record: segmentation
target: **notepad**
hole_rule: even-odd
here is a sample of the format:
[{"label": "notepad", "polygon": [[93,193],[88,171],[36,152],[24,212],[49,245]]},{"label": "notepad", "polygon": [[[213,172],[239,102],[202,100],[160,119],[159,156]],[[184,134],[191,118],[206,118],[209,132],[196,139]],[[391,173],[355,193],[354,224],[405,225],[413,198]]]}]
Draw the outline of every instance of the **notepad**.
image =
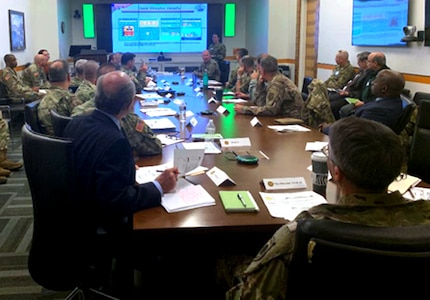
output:
[{"label": "notepad", "polygon": [[357,98],[346,97],[345,100],[350,104],[354,104],[358,102],[359,101],[361,101]]},{"label": "notepad", "polygon": [[220,198],[225,210],[228,212],[258,212],[259,208],[252,195],[249,191],[219,191]]},{"label": "notepad", "polygon": [[277,124],[287,125],[292,124],[304,124],[304,121],[300,119],[293,118],[289,118],[288,117],[284,118],[279,118],[274,120],[274,123]]}]

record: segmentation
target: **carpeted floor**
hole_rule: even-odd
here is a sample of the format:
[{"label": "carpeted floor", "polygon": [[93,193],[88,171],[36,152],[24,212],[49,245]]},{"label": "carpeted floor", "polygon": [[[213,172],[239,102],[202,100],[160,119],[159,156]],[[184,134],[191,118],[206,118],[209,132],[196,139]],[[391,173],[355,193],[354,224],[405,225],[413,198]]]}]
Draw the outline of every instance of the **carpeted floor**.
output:
[{"label": "carpeted floor", "polygon": [[[56,293],[48,291],[42,291],[42,287],[38,285],[32,280],[27,268],[27,262],[28,252],[31,241],[33,224],[32,219],[32,208],[31,197],[26,177],[24,168],[16,172],[13,172],[8,179],[8,183],[0,185],[0,300],[7,299],[7,300],[60,299],[64,299],[65,293]],[[8,158],[15,161],[22,160],[22,152],[20,134],[22,122],[12,125],[12,136],[13,142],[9,143]]]}]

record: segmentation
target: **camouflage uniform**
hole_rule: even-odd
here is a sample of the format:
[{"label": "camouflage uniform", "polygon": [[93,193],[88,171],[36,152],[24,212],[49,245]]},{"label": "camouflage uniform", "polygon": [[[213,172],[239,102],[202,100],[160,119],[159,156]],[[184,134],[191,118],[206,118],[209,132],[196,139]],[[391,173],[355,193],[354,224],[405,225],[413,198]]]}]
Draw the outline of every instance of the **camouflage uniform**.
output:
[{"label": "camouflage uniform", "polygon": [[260,251],[243,274],[238,285],[229,290],[226,295],[226,299],[285,299],[286,292],[288,267],[293,251],[295,240],[295,229],[297,220],[304,219],[327,219],[351,223],[382,227],[387,226],[409,226],[430,223],[430,202],[422,200],[409,202],[398,192],[388,194],[357,194],[341,197],[338,204],[323,204],[302,212],[295,220],[286,224],[279,229]]},{"label": "camouflage uniform", "polygon": [[327,88],[340,89],[344,87],[347,83],[355,77],[356,73],[353,66],[348,62],[344,67],[340,67],[338,64],[333,71],[332,75],[325,81],[326,87]]},{"label": "camouflage uniform", "polygon": [[75,92],[75,94],[78,100],[82,103],[84,103],[90,100],[95,98],[96,88],[94,84],[87,80],[83,80]]},{"label": "camouflage uniform", "polygon": [[7,146],[10,138],[8,124],[4,119],[0,119],[0,151],[3,150],[7,149]]},{"label": "camouflage uniform", "polygon": [[[236,90],[236,87],[232,88],[232,91],[246,93],[244,94],[248,94],[249,90],[249,88],[251,80],[251,75],[247,73],[245,73],[241,76],[240,83],[241,83],[240,90]],[[237,80],[236,81],[237,83]]]},{"label": "camouflage uniform", "polygon": [[70,86],[73,87],[77,87],[82,83],[84,79],[74,76],[71,79]]},{"label": "camouflage uniform", "polygon": [[51,86],[47,94],[41,101],[38,108],[38,117],[42,127],[46,130],[46,133],[53,136],[54,134],[50,112],[51,110],[55,110],[59,114],[65,116],[71,116],[72,111],[75,106],[77,102],[75,96],[75,95],[69,93],[69,91],[56,86]]},{"label": "camouflage uniform", "polygon": [[215,60],[211,59],[210,61],[206,63],[204,61],[201,65],[198,72],[197,71],[197,76],[201,78],[205,69],[207,70],[208,76],[209,79],[219,81],[220,79],[221,74],[218,63]]},{"label": "camouflage uniform", "polygon": [[136,93],[141,93],[143,89],[146,85],[146,73],[144,72],[140,72],[140,70],[137,74],[132,70],[127,69],[122,66],[121,67],[121,71],[125,72],[132,80],[135,85],[136,91]]},{"label": "camouflage uniform", "polygon": [[8,97],[9,97],[15,102],[21,102],[23,97],[27,102],[37,100],[39,97],[39,93],[35,92],[29,87],[23,84],[19,78],[15,70],[9,67],[7,67],[2,70],[2,75],[1,80],[5,85],[8,93]]},{"label": "camouflage uniform", "polygon": [[225,45],[221,43],[216,43],[218,44],[211,43],[208,49],[211,55],[211,58],[215,60],[216,61],[223,61],[226,55],[226,49]]},{"label": "camouflage uniform", "polygon": [[121,121],[121,126],[125,133],[130,144],[132,148],[139,156],[143,156],[160,154],[162,151],[162,146],[161,141],[157,138],[153,132],[136,113],[130,112]]},{"label": "camouflage uniform", "polygon": [[22,71],[22,83],[31,88],[36,87],[38,87],[42,89],[47,89],[50,87],[50,83],[48,81],[45,73],[43,69],[35,64],[34,63]]},{"label": "camouflage uniform", "polygon": [[250,102],[258,106],[264,106],[266,97],[267,82],[265,82],[258,84],[258,79],[251,79],[249,85],[248,91],[249,99]]},{"label": "camouflage uniform", "polygon": [[284,75],[278,72],[268,84],[266,88],[260,85],[258,86],[254,96],[257,99],[261,99],[259,93],[265,93],[265,100],[262,106],[243,106],[241,113],[248,114],[272,116],[280,115],[295,118],[302,118],[303,100],[300,92],[293,82]]},{"label": "camouflage uniform", "polygon": [[309,91],[309,95],[306,101],[304,106],[302,118],[309,127],[318,128],[321,123],[333,123],[335,119],[331,109],[327,91],[324,82],[318,79],[314,79],[308,86]]},{"label": "camouflage uniform", "polygon": [[[146,125],[142,119],[136,114],[130,111],[121,121],[121,126],[124,131],[131,146],[134,151],[140,156],[144,156],[160,154],[162,151],[162,146],[161,142],[155,135],[148,125]],[[73,117],[78,115],[85,114],[89,113],[95,109],[95,101],[96,100],[92,99],[76,107],[73,110],[72,115]]]},{"label": "camouflage uniform", "polygon": [[[229,80],[226,84],[226,88],[230,89],[234,89],[237,81],[237,71],[240,67],[241,66],[237,66],[236,68],[231,70],[230,73]],[[245,92],[248,93],[248,92],[249,91]]]}]

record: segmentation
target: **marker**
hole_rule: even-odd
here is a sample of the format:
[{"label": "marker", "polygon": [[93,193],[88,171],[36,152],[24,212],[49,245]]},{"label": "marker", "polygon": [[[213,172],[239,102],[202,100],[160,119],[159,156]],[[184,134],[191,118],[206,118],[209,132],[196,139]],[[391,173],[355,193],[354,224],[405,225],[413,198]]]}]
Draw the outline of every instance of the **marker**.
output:
[{"label": "marker", "polygon": [[243,207],[247,207],[247,206],[242,196],[241,196],[238,192],[237,197],[240,201],[242,203]]}]

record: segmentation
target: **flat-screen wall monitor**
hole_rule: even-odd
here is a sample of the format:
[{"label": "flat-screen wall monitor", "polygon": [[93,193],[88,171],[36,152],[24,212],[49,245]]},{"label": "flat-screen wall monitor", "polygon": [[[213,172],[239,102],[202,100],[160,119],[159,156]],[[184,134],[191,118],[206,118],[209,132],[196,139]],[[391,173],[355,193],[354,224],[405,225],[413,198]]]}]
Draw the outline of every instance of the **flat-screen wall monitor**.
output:
[{"label": "flat-screen wall monitor", "polygon": [[404,36],[403,27],[408,25],[408,18],[409,0],[353,0],[352,45],[359,46],[406,46],[406,43],[400,41]]},{"label": "flat-screen wall monitor", "polygon": [[69,57],[73,57],[79,54],[80,54],[81,50],[86,49],[91,49],[91,45],[71,45],[69,49]]},{"label": "flat-screen wall monitor", "polygon": [[162,52],[167,53],[200,52],[207,48],[208,24],[208,4],[204,3],[161,4],[141,3],[133,4],[111,4],[112,30],[112,52],[119,52],[146,53],[157,53]]}]

